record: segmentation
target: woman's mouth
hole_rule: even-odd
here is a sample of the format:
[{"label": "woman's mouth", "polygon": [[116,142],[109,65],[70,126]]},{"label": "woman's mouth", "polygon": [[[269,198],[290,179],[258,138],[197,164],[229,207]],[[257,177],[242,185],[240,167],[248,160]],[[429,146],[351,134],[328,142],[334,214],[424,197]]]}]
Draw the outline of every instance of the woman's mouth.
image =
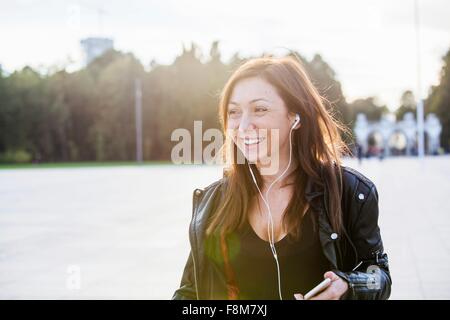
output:
[{"label": "woman's mouth", "polygon": [[243,141],[246,146],[250,146],[257,145],[262,141],[266,139],[263,137],[259,137],[261,138],[247,138],[243,139]]}]

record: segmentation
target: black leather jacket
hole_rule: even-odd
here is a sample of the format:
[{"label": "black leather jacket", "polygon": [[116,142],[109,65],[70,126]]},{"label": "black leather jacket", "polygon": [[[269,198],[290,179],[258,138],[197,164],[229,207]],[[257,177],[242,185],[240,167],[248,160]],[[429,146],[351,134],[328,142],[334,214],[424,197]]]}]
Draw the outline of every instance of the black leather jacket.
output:
[{"label": "black leather jacket", "polygon": [[[332,271],[345,280],[348,284],[349,288],[341,299],[388,299],[390,295],[392,282],[388,265],[388,258],[384,250],[378,223],[378,192],[373,182],[356,170],[345,166],[341,166],[343,179],[343,194],[342,201],[345,232],[338,234],[331,227],[328,216],[327,192],[327,188],[321,188],[310,180],[306,184],[305,195],[310,205],[318,215],[319,229],[319,237],[325,257],[329,260]],[[205,255],[204,238],[205,225],[207,218],[215,208],[219,193],[223,190],[223,186],[228,178],[224,177],[203,189],[195,189],[193,195],[193,206],[192,219],[189,229],[189,235],[191,250],[186,263],[179,288],[174,293],[172,299],[213,299],[212,291],[216,282],[217,272],[212,272],[211,263]]]}]

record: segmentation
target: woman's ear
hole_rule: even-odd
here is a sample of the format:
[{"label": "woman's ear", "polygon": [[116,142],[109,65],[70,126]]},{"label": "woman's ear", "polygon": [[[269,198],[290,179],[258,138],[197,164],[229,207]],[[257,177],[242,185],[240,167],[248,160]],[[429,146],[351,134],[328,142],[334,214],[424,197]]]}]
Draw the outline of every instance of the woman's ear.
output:
[{"label": "woman's ear", "polygon": [[291,124],[291,129],[295,130],[299,128],[301,124],[301,118],[299,113],[296,113],[293,117],[292,126]]}]

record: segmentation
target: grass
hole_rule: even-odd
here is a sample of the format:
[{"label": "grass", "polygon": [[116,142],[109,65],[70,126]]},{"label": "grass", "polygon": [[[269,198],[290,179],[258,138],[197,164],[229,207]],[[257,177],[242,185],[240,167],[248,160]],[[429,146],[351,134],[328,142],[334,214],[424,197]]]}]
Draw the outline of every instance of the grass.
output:
[{"label": "grass", "polygon": [[129,166],[166,165],[170,165],[173,163],[170,161],[146,161],[142,163],[138,163],[134,161],[120,161],[100,162],[96,162],[63,162],[35,163],[13,164],[0,164],[0,170],[5,169],[26,169],[49,168],[72,168],[95,167],[106,167]]}]

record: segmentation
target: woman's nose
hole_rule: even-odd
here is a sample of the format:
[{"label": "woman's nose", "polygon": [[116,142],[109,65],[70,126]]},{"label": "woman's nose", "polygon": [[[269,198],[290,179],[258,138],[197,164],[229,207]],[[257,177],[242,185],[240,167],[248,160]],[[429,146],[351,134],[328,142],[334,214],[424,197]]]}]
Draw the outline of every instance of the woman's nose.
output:
[{"label": "woman's nose", "polygon": [[239,131],[243,133],[243,132],[247,132],[248,130],[252,130],[256,128],[251,118],[252,117],[246,116],[244,114],[244,117],[243,115],[239,124]]}]

